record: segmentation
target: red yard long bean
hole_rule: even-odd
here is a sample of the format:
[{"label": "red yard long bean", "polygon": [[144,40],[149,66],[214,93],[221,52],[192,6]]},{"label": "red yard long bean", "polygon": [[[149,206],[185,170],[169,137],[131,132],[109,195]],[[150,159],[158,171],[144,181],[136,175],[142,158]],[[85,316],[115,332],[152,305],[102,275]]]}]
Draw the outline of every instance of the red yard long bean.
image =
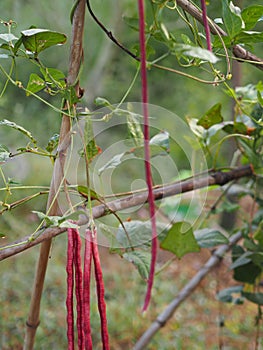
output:
[{"label": "red yard long bean", "polygon": [[211,38],[209,25],[207,17],[206,0],[201,0],[202,15],[203,19],[203,24],[205,29],[207,45],[207,49],[212,52],[212,49]]},{"label": "red yard long bean", "polygon": [[108,350],[110,349],[109,344],[109,339],[107,323],[106,307],[105,298],[105,291],[103,277],[100,260],[97,242],[97,234],[96,229],[94,226],[91,236],[92,252],[94,264],[95,274],[97,293],[98,303],[98,307],[100,315],[101,323],[101,333],[103,348],[103,350]]},{"label": "red yard long bean", "polygon": [[71,229],[73,232],[74,254],[74,260],[73,260],[75,268],[75,290],[77,306],[77,321],[78,343],[78,349],[80,350],[84,350],[84,342],[83,319],[83,276],[81,262],[81,240],[80,235],[77,229]]},{"label": "red yard long bean", "polygon": [[91,239],[92,241],[92,234],[90,229],[86,230],[85,238],[85,242],[84,263],[84,267],[83,290],[83,312],[84,316],[83,320],[84,324],[83,326],[85,337],[85,350],[92,350],[91,326],[90,323],[90,292],[91,272],[92,250]]},{"label": "red yard long bean", "polygon": [[98,306],[101,322],[101,333],[103,348],[103,350],[110,350],[107,323],[105,296],[105,290],[97,242],[97,234],[95,226],[91,229],[87,229],[85,237],[84,268],[84,274],[82,273],[81,254],[81,240],[80,235],[77,229],[69,228],[68,231],[67,269],[67,298],[66,302],[67,308],[67,322],[68,350],[74,350],[74,311],[73,306],[74,278],[75,276],[75,290],[77,305],[77,320],[78,342],[78,350],[92,350],[92,343],[90,319],[90,293],[91,271],[91,263],[93,258],[96,283]]},{"label": "red yard long bean", "polygon": [[67,274],[67,297],[66,301],[67,313],[67,330],[68,346],[68,350],[74,350],[74,320],[73,301],[74,279],[73,259],[74,255],[73,232],[71,229],[68,229],[68,239],[67,260],[67,264],[66,268]]}]

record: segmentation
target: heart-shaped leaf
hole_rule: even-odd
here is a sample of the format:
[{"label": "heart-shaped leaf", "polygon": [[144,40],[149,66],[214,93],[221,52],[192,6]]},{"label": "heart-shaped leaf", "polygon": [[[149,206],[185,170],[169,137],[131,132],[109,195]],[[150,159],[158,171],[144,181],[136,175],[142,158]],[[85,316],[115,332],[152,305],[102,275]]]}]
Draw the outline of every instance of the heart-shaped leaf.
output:
[{"label": "heart-shaped leaf", "polygon": [[201,117],[197,123],[197,125],[201,125],[203,128],[208,129],[213,125],[221,123],[223,120],[223,118],[221,114],[221,105],[219,102],[212,107]]},{"label": "heart-shaped leaf", "polygon": [[183,257],[186,254],[192,252],[199,252],[200,248],[194,236],[192,227],[190,223],[186,222],[177,222],[169,229],[164,239],[161,243],[161,248],[169,251],[175,254],[179,258]]},{"label": "heart-shaped leaf", "polygon": [[26,50],[27,50],[33,53],[37,56],[40,52],[52,46],[57,45],[61,45],[65,43],[67,39],[66,35],[61,33],[56,32],[45,29],[33,28],[35,29],[31,29],[27,30],[21,32],[22,36],[22,42]]}]

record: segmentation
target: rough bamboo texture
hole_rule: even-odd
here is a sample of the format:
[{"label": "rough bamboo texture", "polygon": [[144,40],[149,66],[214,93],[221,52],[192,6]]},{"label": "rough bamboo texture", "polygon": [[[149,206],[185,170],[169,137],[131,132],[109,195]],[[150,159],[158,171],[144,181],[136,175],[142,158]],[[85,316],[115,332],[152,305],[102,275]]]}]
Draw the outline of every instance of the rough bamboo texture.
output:
[{"label": "rough bamboo texture", "polygon": [[[153,192],[155,201],[163,198],[184,193],[211,186],[216,185],[222,186],[227,183],[237,180],[244,177],[249,177],[253,176],[253,169],[251,165],[247,165],[225,172],[218,171],[208,175],[169,184],[155,187]],[[48,228],[42,232],[37,233],[37,238],[30,242],[30,235],[13,242],[6,247],[1,247],[0,254],[0,261],[24,251],[46,240],[49,240],[54,237],[61,234],[67,230],[66,228]],[[93,207],[92,211],[94,220],[96,219],[109,214],[112,212],[116,212],[147,203],[148,199],[148,191],[144,189],[141,193],[137,193],[133,195],[129,195],[122,198],[107,203],[107,205],[103,204]],[[87,215],[83,215],[79,218],[78,225],[81,226],[87,224],[89,219]]]},{"label": "rough bamboo texture", "polygon": [[[33,350],[36,331],[39,324],[40,305],[41,299],[49,256],[52,236],[41,244],[39,258],[36,268],[35,278],[33,287],[29,313],[26,325],[26,332],[23,350]],[[55,163],[47,206],[47,211],[49,215],[58,215],[62,214],[59,207],[57,197],[64,180],[64,167],[67,151],[67,147],[70,143],[67,139],[70,131],[70,126],[71,122],[69,117],[63,114],[62,119],[58,152],[58,157]],[[80,67],[83,56],[82,41],[84,26],[84,21],[86,4],[84,0],[79,0],[79,2],[74,13],[72,25],[72,41],[70,50],[69,69],[67,81],[69,86],[76,84],[77,93],[78,95],[78,86],[77,81]]]}]

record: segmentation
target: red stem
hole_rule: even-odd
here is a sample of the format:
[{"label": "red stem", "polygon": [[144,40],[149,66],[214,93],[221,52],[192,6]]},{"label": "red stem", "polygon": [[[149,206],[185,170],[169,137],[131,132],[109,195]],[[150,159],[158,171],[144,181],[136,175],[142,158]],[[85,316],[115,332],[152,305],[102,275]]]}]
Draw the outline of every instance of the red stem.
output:
[{"label": "red stem", "polygon": [[96,286],[97,288],[98,307],[100,315],[101,323],[101,333],[103,348],[103,350],[108,350],[110,349],[109,344],[109,339],[107,323],[106,308],[105,297],[105,291],[101,266],[98,248],[97,241],[97,237],[96,228],[94,227],[92,234],[91,241],[93,258],[95,271]]},{"label": "red stem", "polygon": [[153,189],[150,160],[150,148],[149,143],[150,139],[149,124],[148,99],[147,78],[146,53],[145,27],[144,2],[143,0],[138,0],[139,20],[139,37],[140,41],[141,63],[141,71],[142,93],[143,110],[144,120],[144,139],[145,161],[145,173],[148,190],[149,203],[151,223],[152,229],[152,245],[151,250],[152,250],[150,270],[149,275],[146,294],[143,309],[144,312],[149,304],[151,298],[151,294],[154,278],[155,268],[157,253],[157,235],[155,215],[155,207],[154,202]]},{"label": "red stem", "polygon": [[73,249],[73,233],[71,229],[68,229],[68,238],[67,259],[67,263],[66,267],[67,275],[67,297],[66,301],[67,313],[67,330],[68,346],[68,350],[74,350],[74,321],[73,300],[74,279],[73,262],[73,258],[74,254]]},{"label": "red stem", "polygon": [[210,30],[207,17],[206,4],[206,0],[201,0],[202,15],[203,19],[203,24],[205,29],[207,45],[207,49],[212,52],[211,38],[210,34]]},{"label": "red stem", "polygon": [[85,336],[85,350],[92,350],[92,339],[91,335],[90,314],[90,289],[91,271],[92,249],[91,241],[92,239],[92,234],[90,229],[88,229],[87,231],[86,229],[85,241],[84,264],[84,270],[83,293],[83,309],[84,317],[83,321],[84,323],[83,327]]},{"label": "red stem", "polygon": [[83,276],[81,264],[81,239],[79,233],[77,229],[71,229],[73,233],[74,253],[75,276],[75,283],[76,285],[75,290],[77,306],[77,320],[78,342],[78,349],[80,350],[84,350],[84,342],[83,319]]}]

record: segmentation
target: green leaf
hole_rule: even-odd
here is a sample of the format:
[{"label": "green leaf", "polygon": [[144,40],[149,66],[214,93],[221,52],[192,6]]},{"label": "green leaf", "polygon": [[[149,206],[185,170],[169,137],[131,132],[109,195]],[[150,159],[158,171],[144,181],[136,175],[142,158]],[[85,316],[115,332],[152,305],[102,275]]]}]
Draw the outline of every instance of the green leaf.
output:
[{"label": "green leaf", "polygon": [[90,199],[93,200],[100,200],[101,196],[98,194],[92,189],[88,189],[88,187],[87,186],[79,185],[77,187],[77,191],[78,191],[80,195],[87,199],[88,199],[90,195]]},{"label": "green leaf", "polygon": [[175,44],[172,51],[175,54],[183,54],[183,55],[201,59],[202,60],[204,60],[214,64],[215,63],[219,61],[219,59],[213,53],[206,49],[200,48],[202,47],[197,47],[189,45],[183,44]]},{"label": "green leaf", "polygon": [[[137,220],[133,220],[129,222],[124,222],[123,224],[127,232],[129,237],[128,237],[122,226],[120,225],[117,232],[116,238],[123,248],[137,247],[146,248],[151,245],[152,233],[152,229],[150,220],[145,222]],[[166,228],[165,224],[157,223],[157,228],[158,236],[162,234],[163,230],[164,232]]]},{"label": "green leaf", "polygon": [[100,152],[101,154],[101,149],[96,143],[94,135],[93,130],[92,122],[90,118],[86,118],[85,121],[84,131],[85,153],[83,149],[82,148],[79,152],[80,156],[87,157],[87,160],[89,164]]},{"label": "green leaf", "polygon": [[150,266],[151,254],[145,251],[141,251],[137,250],[138,251],[133,251],[124,253],[123,256],[126,260],[134,264],[135,267],[137,268],[140,275],[144,280],[147,280],[149,275]]},{"label": "green leaf", "polygon": [[73,220],[77,220],[80,214],[84,212],[82,211],[77,211],[67,216],[50,216],[45,214],[45,213],[38,211],[32,211],[32,213],[36,214],[42,222],[44,219],[46,227],[52,227],[71,228],[78,228],[78,225],[71,221]]},{"label": "green leaf", "polygon": [[72,106],[77,103],[79,102],[79,97],[77,96],[76,89],[75,90],[74,86],[69,86],[64,92],[64,96],[62,96],[66,99],[64,100],[67,100],[69,105]]},{"label": "green leaf", "polygon": [[232,258],[233,264],[232,262],[231,268],[234,269],[234,278],[238,281],[246,283],[253,284],[262,271],[258,266],[251,261],[251,257],[252,253],[250,252],[245,252],[243,248],[240,246],[234,246],[232,250]]},{"label": "green leaf", "polygon": [[170,40],[170,36],[169,32],[167,28],[162,21],[160,24],[160,30],[165,40],[169,41]]},{"label": "green leaf", "polygon": [[5,162],[9,159],[11,154],[8,148],[4,145],[0,144],[0,164],[1,164]]},{"label": "green leaf", "polygon": [[[150,154],[151,158],[158,156],[163,156],[168,154],[168,150],[167,150],[163,147],[162,147],[158,145],[152,144],[149,146],[150,150]],[[131,153],[137,158],[144,159],[145,155],[144,145],[139,147],[136,147],[131,149],[129,153]]]},{"label": "green leaf", "polygon": [[97,106],[112,106],[110,102],[104,98],[100,97],[97,97],[94,102]]},{"label": "green leaf", "polygon": [[233,10],[233,7],[232,0],[229,4],[229,0],[223,0],[223,21],[226,28],[227,33],[231,39],[235,37],[242,29],[242,20],[240,16],[236,14]]},{"label": "green leaf", "polygon": [[253,236],[255,240],[257,240],[259,244],[261,247],[262,249],[263,247],[263,221],[261,221],[258,225],[258,226]]},{"label": "green leaf", "polygon": [[137,18],[125,16],[122,17],[125,23],[131,28],[137,31],[139,30],[139,19]]},{"label": "green leaf", "polygon": [[[237,304],[242,304],[243,302],[241,295],[243,288],[243,286],[234,286],[222,290],[217,293],[217,299],[221,301],[222,302]],[[235,294],[237,294],[240,296],[235,296]]]},{"label": "green leaf", "polygon": [[60,228],[76,228],[76,230],[79,226],[71,221],[65,220],[61,220],[63,221],[58,221],[58,225],[56,225]]},{"label": "green leaf", "polygon": [[262,156],[256,153],[250,144],[245,141],[246,140],[239,139],[239,142],[242,147],[243,148],[245,152],[244,154],[249,161],[251,163],[252,163],[255,168],[259,168],[262,164]]},{"label": "green leaf", "polygon": [[231,202],[227,200],[225,200],[222,204],[215,209],[214,213],[218,214],[223,212],[227,212],[228,213],[233,212],[239,209],[240,207],[240,205],[236,203]]},{"label": "green leaf", "polygon": [[263,15],[263,6],[261,5],[253,5],[243,9],[243,10],[241,14],[243,20],[245,24],[245,29],[248,30],[252,29],[257,23]]},{"label": "green leaf", "polygon": [[[206,131],[204,129],[202,126],[198,125],[198,120],[195,118],[187,118],[187,121],[190,128],[193,133],[199,138],[203,139],[205,135],[204,135]],[[200,147],[200,145],[198,142],[198,146]]]},{"label": "green leaf", "polygon": [[255,252],[251,255],[251,259],[254,264],[258,266],[263,268],[263,252]]},{"label": "green leaf", "polygon": [[36,214],[41,221],[45,220],[46,224],[47,227],[54,226],[58,226],[58,220],[62,218],[58,216],[49,216],[42,212],[38,211],[32,211],[32,213]]},{"label": "green leaf", "polygon": [[129,113],[127,116],[127,124],[129,133],[134,142],[136,146],[141,146],[143,143],[143,137],[144,139],[143,133],[141,128],[141,124],[139,121],[137,116],[133,113]]},{"label": "green leaf", "polygon": [[222,39],[224,43],[227,48],[231,47],[232,41],[232,39],[228,36],[224,36],[220,38],[217,36],[215,36],[213,40],[213,49],[222,48],[223,48],[222,41]]},{"label": "green leaf", "polygon": [[28,96],[32,93],[36,93],[40,91],[46,87],[45,82],[43,79],[36,74],[34,73],[33,72],[30,76],[26,89],[27,89],[26,95]]},{"label": "green leaf", "polygon": [[[89,163],[99,154],[101,153],[101,148],[98,146],[97,145],[95,141],[95,138],[91,139],[86,145],[86,151],[87,159]],[[84,156],[84,151],[82,150],[79,152],[80,156]]]},{"label": "green leaf", "polygon": [[253,84],[246,84],[248,85],[237,87],[235,88],[236,96],[236,98],[245,99],[247,99],[252,100],[257,98],[257,89],[255,85]]},{"label": "green leaf", "polygon": [[54,134],[49,140],[47,146],[46,145],[46,150],[51,153],[53,151],[57,148],[59,140],[59,134]]},{"label": "green leaf", "polygon": [[235,269],[241,266],[242,266],[246,265],[251,262],[251,258],[252,252],[244,252],[244,253],[234,260],[235,261],[231,264],[230,269]]},{"label": "green leaf", "polygon": [[7,42],[11,42],[11,41],[19,39],[17,37],[11,33],[7,33],[3,34],[0,34],[0,39]]},{"label": "green leaf", "polygon": [[223,118],[221,114],[221,103],[217,103],[212,107],[198,120],[197,125],[201,125],[203,128],[208,129],[213,125],[221,123],[223,120]]},{"label": "green leaf", "polygon": [[66,87],[66,82],[65,80],[66,78],[63,72],[57,69],[51,68],[40,68],[41,73],[42,73],[44,78],[46,82],[50,83],[52,87],[57,87],[58,85],[61,89],[62,88]]},{"label": "green leaf", "polygon": [[243,31],[237,35],[234,40],[234,43],[239,44],[247,44],[249,45],[263,42],[263,32],[249,31]]},{"label": "green leaf", "polygon": [[99,226],[99,228],[102,234],[109,240],[110,244],[110,253],[116,253],[120,255],[121,256],[123,256],[123,249],[121,248],[119,243],[116,238],[116,232],[107,225],[100,223]]},{"label": "green leaf", "polygon": [[56,32],[45,29],[33,28],[35,29],[31,29],[27,30],[21,32],[22,36],[22,42],[26,50],[27,50],[37,55],[42,51],[52,46],[56,45],[60,45],[65,43],[67,39],[66,35],[61,33]]},{"label": "green leaf", "polygon": [[15,43],[13,50],[14,54],[16,54],[22,44],[22,35]]},{"label": "green leaf", "polygon": [[[154,55],[156,51],[155,50],[153,47],[147,44],[146,49],[146,59],[149,60],[150,60],[150,57]],[[132,50],[131,50],[136,56],[140,56],[140,45],[138,44],[136,44],[132,46]]]},{"label": "green leaf", "polygon": [[[167,152],[168,154],[170,150],[169,137],[169,133],[165,131],[162,131],[151,138],[149,145],[151,158],[152,157],[153,157],[161,155],[167,155]],[[139,158],[144,159],[145,153],[144,147],[143,145],[134,148],[130,150],[130,154],[131,152],[135,157]],[[144,143],[142,139],[140,143]]]},{"label": "green leaf", "polygon": [[198,244],[201,248],[209,248],[224,244],[228,244],[229,242],[228,238],[224,236],[221,232],[213,229],[211,229],[205,228],[207,229],[203,229],[195,231],[194,230],[194,235],[196,240]]},{"label": "green leaf", "polygon": [[[5,50],[10,51],[10,45],[6,43],[2,43],[0,46],[0,48]],[[11,48],[12,50],[12,47]]]},{"label": "green leaf", "polygon": [[243,296],[248,300],[258,305],[263,305],[263,293],[254,293],[244,292],[243,290],[242,295]]},{"label": "green leaf", "polygon": [[240,122],[228,122],[224,123],[223,129],[226,133],[230,134],[237,133],[244,135],[248,134],[247,133],[247,128],[245,124]]},{"label": "green leaf", "polygon": [[5,238],[6,236],[6,235],[0,232],[0,238]]},{"label": "green leaf", "polygon": [[184,222],[177,222],[169,229],[164,239],[161,243],[161,248],[169,251],[175,254],[179,258],[183,257],[186,254],[192,252],[198,252],[200,249],[194,236],[192,227],[190,223]]},{"label": "green leaf", "polygon": [[36,139],[32,136],[31,132],[22,127],[23,126],[18,125],[15,123],[5,119],[2,121],[0,121],[0,125],[7,126],[16,130],[22,133],[28,137],[32,142],[32,143],[36,144],[37,143]]},{"label": "green leaf", "polygon": [[168,153],[170,149],[169,138],[169,133],[166,131],[162,131],[160,132],[151,138],[150,143],[150,145],[155,145],[159,146],[163,149]]},{"label": "green leaf", "polygon": [[98,170],[98,175],[101,175],[101,173],[108,169],[114,169],[119,165],[121,164],[123,159],[126,154],[126,152],[123,153],[119,154],[118,154],[114,156],[102,167]]}]

